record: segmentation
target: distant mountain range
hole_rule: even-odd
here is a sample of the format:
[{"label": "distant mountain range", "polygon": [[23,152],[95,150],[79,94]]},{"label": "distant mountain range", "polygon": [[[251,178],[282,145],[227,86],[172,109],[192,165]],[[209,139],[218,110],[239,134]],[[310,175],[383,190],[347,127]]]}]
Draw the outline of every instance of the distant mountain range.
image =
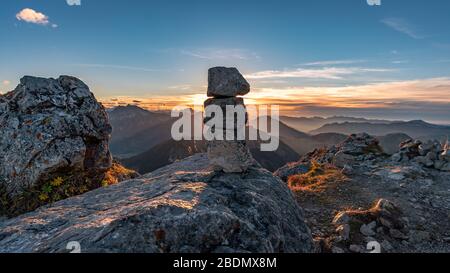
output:
[{"label": "distant mountain range", "polygon": [[406,134],[413,138],[424,139],[443,139],[450,135],[450,126],[437,125],[428,123],[420,120],[415,121],[401,122],[393,122],[386,124],[381,124],[365,122],[360,122],[362,123],[355,122],[333,123],[324,125],[317,129],[310,131],[311,134],[328,133],[339,133],[348,135],[349,134],[360,133],[364,132],[370,134],[370,135],[381,136],[389,134],[400,133]]},{"label": "distant mountain range", "polygon": [[[289,162],[296,161],[301,156],[317,148],[328,147],[339,143],[346,139],[349,134],[364,132],[378,137],[380,144],[387,153],[391,154],[397,152],[399,143],[412,137],[425,139],[430,138],[441,139],[450,134],[450,127],[430,124],[422,121],[396,122],[384,120],[369,120],[361,118],[341,117],[319,118],[320,117],[306,118],[280,117],[280,148],[274,152],[260,152],[260,141],[247,141],[254,157],[261,165],[270,170],[275,170]],[[108,111],[109,116],[113,129],[110,148],[114,156],[119,159],[125,166],[136,170],[143,174],[154,170],[197,153],[206,151],[206,143],[202,141],[183,141],[177,142],[171,139],[171,128],[174,120],[168,113],[158,112],[151,112],[135,106],[121,106]],[[298,128],[311,129],[308,133],[301,132]]]},{"label": "distant mountain range", "polygon": [[295,129],[288,126],[282,122],[280,122],[280,140],[285,143],[300,155],[303,155],[317,148],[327,147],[336,144],[345,140],[347,136],[343,134],[330,133],[313,135],[308,134],[298,131]]},{"label": "distant mountain range", "polygon": [[128,138],[133,136],[137,133],[146,129],[154,127],[154,126],[170,120],[170,116],[164,113],[152,112],[141,108],[137,106],[129,105],[127,106],[120,106],[110,110],[108,113],[110,120],[111,124],[114,128],[113,133],[113,137],[115,141],[120,141]]},{"label": "distant mountain range", "polygon": [[322,117],[297,117],[281,116],[280,121],[293,128],[299,131],[305,132],[309,132],[313,130],[317,129],[327,124],[336,123],[350,122],[357,123],[367,123],[367,122],[375,124],[386,124],[391,123],[391,121],[385,120],[381,120],[360,118],[348,117],[336,116],[324,118]]},{"label": "distant mountain range", "polygon": [[[146,173],[185,158],[196,153],[206,152],[206,143],[203,141],[174,141],[171,137],[171,129],[172,125],[175,120],[166,113],[157,113],[148,111],[135,106],[123,106],[109,111],[109,115],[113,130],[110,144],[110,148],[114,156],[120,160],[126,166],[142,173]],[[249,147],[255,159],[265,168],[273,171],[290,162],[298,160],[300,156],[295,150],[281,141],[278,150],[274,152],[261,152],[259,142],[255,141],[248,141]],[[302,137],[307,137],[308,135],[297,131],[285,126],[280,126],[282,133],[296,140]]]},{"label": "distant mountain range", "polygon": [[171,139],[171,127],[174,120],[166,113],[151,112],[136,106],[128,105],[130,106],[120,106],[108,111],[110,122],[113,128],[110,144],[110,149],[113,154],[118,157],[128,157],[141,153],[162,142]]},{"label": "distant mountain range", "polygon": [[[203,153],[207,151],[207,145],[206,141],[175,141],[171,139],[155,146],[147,151],[136,156],[126,159],[122,159],[121,163],[127,167],[135,170],[141,173],[147,173],[177,161],[188,157],[197,153]],[[272,172],[283,166],[287,163],[297,161],[300,156],[288,146],[281,142],[277,151],[271,152],[261,152],[259,142],[255,141],[248,141],[247,143],[254,158],[265,168]]]}]

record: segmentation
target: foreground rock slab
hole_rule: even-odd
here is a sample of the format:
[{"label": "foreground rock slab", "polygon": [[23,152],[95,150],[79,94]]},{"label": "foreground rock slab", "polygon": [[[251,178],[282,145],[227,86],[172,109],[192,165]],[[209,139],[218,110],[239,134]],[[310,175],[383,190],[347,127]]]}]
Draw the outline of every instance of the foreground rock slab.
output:
[{"label": "foreground rock slab", "polygon": [[280,180],[264,169],[250,168],[246,174],[232,174],[216,173],[209,168],[207,155],[199,154],[185,160],[178,162],[137,179],[127,181],[105,188],[100,189],[41,208],[34,212],[0,223],[0,252],[67,252],[66,246],[69,241],[79,241],[82,252],[159,253],[238,252],[255,252],[259,253],[274,252],[308,252],[312,250],[312,240],[309,230],[304,222],[302,211],[289,190]]}]

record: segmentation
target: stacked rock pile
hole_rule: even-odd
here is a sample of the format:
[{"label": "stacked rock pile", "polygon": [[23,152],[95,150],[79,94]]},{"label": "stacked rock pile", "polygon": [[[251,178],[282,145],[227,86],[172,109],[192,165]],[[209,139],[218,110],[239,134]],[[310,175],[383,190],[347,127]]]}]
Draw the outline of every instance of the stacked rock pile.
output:
[{"label": "stacked rock pile", "polygon": [[410,139],[400,144],[400,151],[392,156],[392,160],[398,162],[404,162],[413,161],[418,163],[426,167],[435,169],[443,171],[450,171],[450,148],[447,141],[446,145],[442,145],[439,141],[433,140],[435,141],[422,142],[419,140],[414,140]]},{"label": "stacked rock pile", "polygon": [[[215,128],[211,128],[212,131],[219,129],[223,130],[223,140],[216,139],[208,142],[208,156],[210,163],[216,171],[223,171],[227,173],[238,173],[245,172],[250,166],[254,164],[254,161],[244,139],[243,140],[237,139],[238,130],[245,132],[245,127],[247,120],[246,114],[243,122],[238,122],[239,118],[235,118],[233,113],[233,120],[227,123],[227,106],[243,106],[245,115],[245,108],[244,99],[237,96],[244,96],[250,92],[250,85],[244,78],[236,68],[215,67],[209,69],[208,82],[208,90],[207,94],[210,98],[206,100],[204,104],[205,108],[212,105],[217,105],[222,109],[223,117],[223,123],[215,126]],[[226,138],[227,134],[234,136],[232,140]],[[214,117],[204,118],[206,123]]]}]

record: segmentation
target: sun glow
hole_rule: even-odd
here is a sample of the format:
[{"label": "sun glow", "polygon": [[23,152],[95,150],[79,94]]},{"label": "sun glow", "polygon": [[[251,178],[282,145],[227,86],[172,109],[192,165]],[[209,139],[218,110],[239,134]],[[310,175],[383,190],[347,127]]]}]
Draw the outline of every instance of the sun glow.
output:
[{"label": "sun glow", "polygon": [[[444,109],[450,107],[450,78],[433,78],[431,79],[380,83],[350,86],[328,87],[267,87],[253,88],[251,93],[244,97],[246,105],[279,105],[281,115],[314,115],[319,111],[333,111],[338,109],[351,111],[355,109],[360,109],[364,111],[375,110],[398,111],[398,110],[419,112],[425,107],[436,110],[437,108]],[[207,97],[204,93],[198,93],[182,94],[170,96],[160,96],[144,98],[124,97],[105,98],[100,101],[108,108],[123,105],[137,105],[145,109],[156,111],[170,111],[176,106],[185,106],[189,107],[202,106]]]}]

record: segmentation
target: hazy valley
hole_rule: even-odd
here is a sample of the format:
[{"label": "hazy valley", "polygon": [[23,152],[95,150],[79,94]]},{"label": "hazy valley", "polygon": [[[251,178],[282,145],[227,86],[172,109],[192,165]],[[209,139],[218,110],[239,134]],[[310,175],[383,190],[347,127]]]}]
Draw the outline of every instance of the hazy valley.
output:
[{"label": "hazy valley", "polygon": [[[366,132],[377,137],[384,151],[389,154],[397,152],[400,143],[410,138],[421,139],[425,141],[432,139],[438,139],[443,142],[450,133],[450,126],[435,125],[421,121],[405,121],[369,120],[360,118],[342,117],[318,118],[298,118],[281,116],[280,121],[280,147],[277,151],[268,153],[258,151],[256,143],[250,145],[255,158],[266,168],[273,171],[303,155],[316,149],[335,145],[345,140],[348,135]],[[110,146],[113,155],[128,167],[143,173],[149,172],[197,153],[206,152],[206,145],[204,141],[182,141],[178,143],[171,139],[170,130],[175,119],[170,117],[170,112],[153,112],[132,105],[115,107],[107,111],[112,127]],[[309,128],[307,133],[294,128]],[[157,154],[163,156],[153,157]]]}]

